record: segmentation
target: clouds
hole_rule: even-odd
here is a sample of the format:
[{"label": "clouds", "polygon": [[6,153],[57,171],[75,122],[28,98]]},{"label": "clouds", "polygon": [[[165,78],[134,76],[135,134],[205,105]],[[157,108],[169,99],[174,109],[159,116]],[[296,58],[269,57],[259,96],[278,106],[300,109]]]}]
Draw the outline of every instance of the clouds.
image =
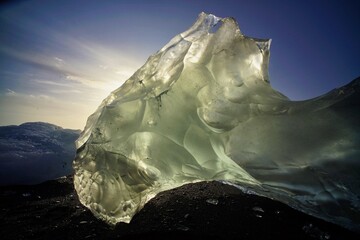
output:
[{"label": "clouds", "polygon": [[6,91],[5,95],[8,96],[13,96],[17,94],[13,91],[14,90],[9,89],[6,89]]},{"label": "clouds", "polygon": [[[0,106],[1,110],[0,125],[17,124],[29,121],[45,121],[60,125],[64,127],[81,129],[84,127],[87,117],[94,112],[96,108],[109,93],[119,87],[138,67],[123,65],[123,67],[117,66],[116,62],[106,61],[98,61],[109,67],[104,68],[100,66],[97,61],[90,61],[86,58],[73,58],[68,61],[59,57],[49,57],[44,54],[33,57],[24,54],[20,56],[16,55],[19,61],[25,61],[35,67],[30,70],[31,74],[25,71],[22,74],[12,75],[10,80],[19,82],[21,90],[17,91],[9,88],[4,91],[0,91]],[[96,54],[90,59],[97,59]]]},{"label": "clouds", "polygon": [[22,90],[18,92],[9,88],[4,91],[0,95],[0,106],[2,113],[0,119],[0,124],[4,125],[11,124],[18,124],[28,121],[46,121],[70,128],[83,128],[87,118],[96,108],[100,103],[109,93],[117,88],[132,74],[132,70],[135,71],[136,67],[113,67],[108,63],[103,63],[112,67],[102,68],[97,64],[83,60],[78,59],[67,61],[58,57],[49,58],[54,61],[46,61],[47,56],[31,58],[28,56],[20,60],[31,59],[30,62],[38,66],[31,70],[32,74],[28,74],[24,73],[16,76],[12,76],[14,80],[20,81],[21,88]]},{"label": "clouds", "polygon": [[[46,22],[42,22],[26,15],[20,17],[16,11],[11,14],[0,16],[0,23],[4,28],[6,33],[0,33],[0,77],[1,81],[0,96],[0,106],[1,110],[0,125],[17,124],[28,121],[45,121],[71,128],[83,128],[87,118],[110,92],[121,86],[124,81],[130,77],[135,70],[141,66],[142,60],[134,60],[129,53],[122,49],[103,45],[90,39],[85,39],[79,35],[72,35],[62,28],[54,29]],[[14,73],[9,75],[10,70]]]}]

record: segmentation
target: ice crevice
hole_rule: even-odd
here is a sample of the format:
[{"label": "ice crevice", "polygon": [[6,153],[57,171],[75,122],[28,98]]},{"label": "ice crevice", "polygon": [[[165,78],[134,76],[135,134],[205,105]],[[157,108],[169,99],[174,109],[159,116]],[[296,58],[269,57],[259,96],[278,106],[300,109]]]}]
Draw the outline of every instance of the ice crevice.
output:
[{"label": "ice crevice", "polygon": [[217,180],[234,185],[246,192],[270,197],[305,212],[346,227],[359,230],[360,222],[359,198],[360,186],[360,143],[359,78],[347,85],[316,98],[304,101],[294,102],[271,87],[268,72],[271,40],[252,38],[244,35],[233,18],[220,18],[211,14],[201,13],[192,27],[175,37],[155,54],[121,86],[110,94],[88,119],[86,126],[76,144],[78,149],[73,165],[75,170],[74,184],[80,200],[86,206],[98,217],[113,225],[119,222],[127,222],[157,193],[191,182]]}]

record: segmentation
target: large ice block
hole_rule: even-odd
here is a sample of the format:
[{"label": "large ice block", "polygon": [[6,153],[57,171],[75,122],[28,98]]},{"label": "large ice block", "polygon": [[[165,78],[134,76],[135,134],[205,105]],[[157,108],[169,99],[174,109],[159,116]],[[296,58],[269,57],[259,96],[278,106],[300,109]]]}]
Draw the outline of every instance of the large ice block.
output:
[{"label": "large ice block", "polygon": [[77,155],[74,161],[75,174],[74,183],[81,202],[97,216],[110,224],[129,221],[146,203],[159,192],[197,181],[218,180],[237,185],[242,189],[279,200],[305,212],[350,228],[360,228],[359,193],[360,188],[359,79],[319,97],[305,101],[291,101],[285,96],[272,88],[269,83],[268,68],[270,40],[248,37],[243,34],[233,18],[219,18],[211,14],[201,13],[192,27],[175,37],[154,55],[121,86],[110,94],[89,118],[86,126],[77,142]]}]

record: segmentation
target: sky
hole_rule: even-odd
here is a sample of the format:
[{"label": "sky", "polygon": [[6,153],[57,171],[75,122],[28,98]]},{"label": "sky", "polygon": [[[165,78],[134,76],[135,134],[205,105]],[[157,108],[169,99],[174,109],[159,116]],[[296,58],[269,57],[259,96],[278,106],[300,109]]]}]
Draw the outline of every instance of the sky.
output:
[{"label": "sky", "polygon": [[269,73],[271,86],[293,100],[302,100],[315,97],[346,84],[360,75],[360,1],[280,0],[267,1],[247,0],[170,0],[166,1],[154,0],[61,0],[23,0],[21,1],[10,1],[0,6],[0,125],[10,125],[33,121],[49,122],[66,128],[83,129],[88,116],[94,112],[101,102],[109,93],[117,88],[139,68],[143,65],[148,57],[160,49],[173,37],[190,27],[200,12],[211,13],[220,17],[234,17],[239,24],[242,33],[250,37],[272,39]]}]

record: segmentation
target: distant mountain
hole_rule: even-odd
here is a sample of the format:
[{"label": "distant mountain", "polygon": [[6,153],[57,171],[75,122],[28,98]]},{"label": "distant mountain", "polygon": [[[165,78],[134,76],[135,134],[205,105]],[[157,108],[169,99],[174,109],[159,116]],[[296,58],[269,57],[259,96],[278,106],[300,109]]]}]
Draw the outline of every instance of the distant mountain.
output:
[{"label": "distant mountain", "polygon": [[72,173],[72,161],[75,155],[76,150],[75,145],[75,141],[80,134],[80,130],[64,129],[58,126],[52,124],[40,122],[30,122],[19,125],[3,126],[0,127],[0,185],[21,184],[34,184],[67,175]]}]

